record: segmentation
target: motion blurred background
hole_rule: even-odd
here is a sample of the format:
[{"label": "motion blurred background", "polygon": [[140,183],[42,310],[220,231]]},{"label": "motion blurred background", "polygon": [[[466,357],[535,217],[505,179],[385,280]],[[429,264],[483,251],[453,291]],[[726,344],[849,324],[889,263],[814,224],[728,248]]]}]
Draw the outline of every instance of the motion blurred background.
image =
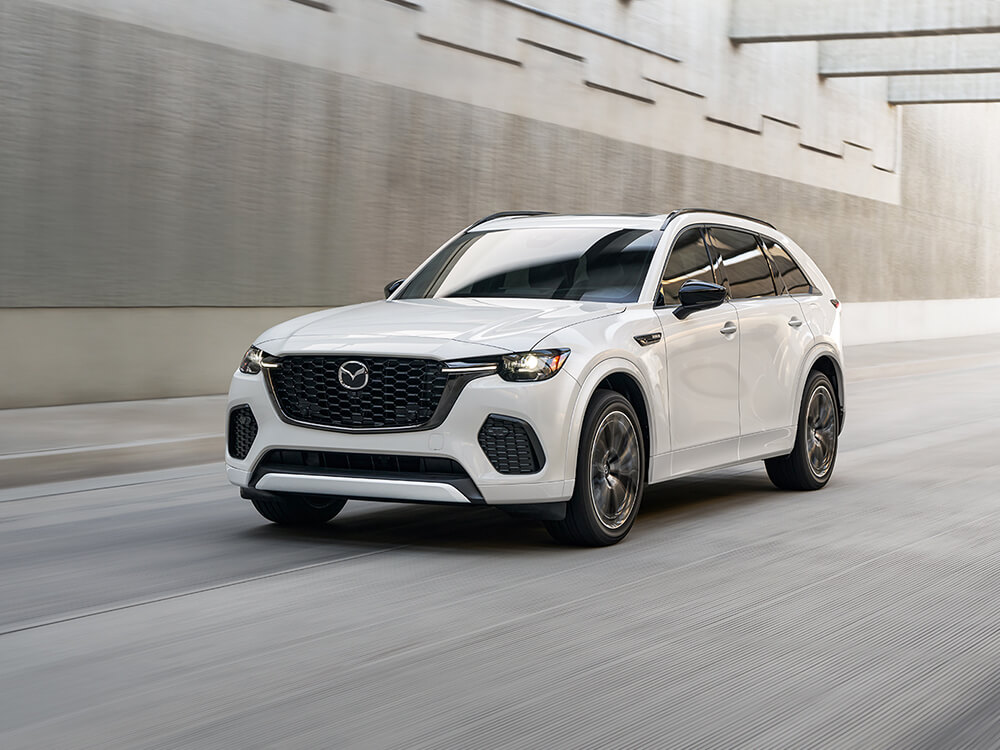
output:
[{"label": "motion blurred background", "polygon": [[384,283],[404,275],[450,236],[479,216],[508,208],[565,212],[656,212],[696,205],[747,213],[772,222],[795,238],[822,267],[844,301],[847,344],[1000,332],[1000,104],[1000,41],[995,33],[942,36],[943,31],[999,31],[996,3],[884,0],[868,11],[860,0],[826,3],[784,0],[219,0],[0,0],[0,342],[7,364],[0,408],[221,393],[244,348],[267,326],[307,310],[379,298]]}]

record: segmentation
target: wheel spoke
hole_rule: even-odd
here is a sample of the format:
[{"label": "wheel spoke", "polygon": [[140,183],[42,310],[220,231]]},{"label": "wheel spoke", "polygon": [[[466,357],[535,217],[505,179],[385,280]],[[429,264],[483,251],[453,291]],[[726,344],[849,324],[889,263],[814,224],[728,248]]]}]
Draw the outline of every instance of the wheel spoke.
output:
[{"label": "wheel spoke", "polygon": [[621,442],[619,426],[617,422],[610,422],[606,432],[606,441],[609,454],[617,454]]},{"label": "wheel spoke", "polygon": [[602,461],[608,450],[608,444],[606,431],[602,430],[597,436],[595,440],[594,449],[593,453],[595,462],[598,460]]},{"label": "wheel spoke", "polygon": [[612,478],[609,496],[609,518],[615,519],[622,508],[625,494],[622,482],[616,478]]},{"label": "wheel spoke", "polygon": [[819,424],[821,429],[828,429],[833,423],[833,409],[828,399],[824,399],[821,406]]},{"label": "wheel spoke", "polygon": [[630,474],[634,470],[635,458],[635,446],[630,440],[625,446],[621,454],[618,456],[617,463],[620,473]]},{"label": "wheel spoke", "polygon": [[814,462],[814,466],[818,471],[822,471],[828,455],[828,448],[821,435],[817,441],[816,461]]}]

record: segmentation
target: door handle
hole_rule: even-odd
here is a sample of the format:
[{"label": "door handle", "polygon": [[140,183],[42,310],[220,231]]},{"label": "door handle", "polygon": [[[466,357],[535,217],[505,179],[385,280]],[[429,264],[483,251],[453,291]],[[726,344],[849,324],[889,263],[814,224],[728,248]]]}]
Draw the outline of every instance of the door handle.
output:
[{"label": "door handle", "polygon": [[793,317],[789,320],[788,325],[794,328],[800,327],[803,323],[803,321],[797,317]]},{"label": "door handle", "polygon": [[736,325],[732,322],[727,322],[724,326],[720,331],[723,335],[728,335],[735,334],[738,330]]}]

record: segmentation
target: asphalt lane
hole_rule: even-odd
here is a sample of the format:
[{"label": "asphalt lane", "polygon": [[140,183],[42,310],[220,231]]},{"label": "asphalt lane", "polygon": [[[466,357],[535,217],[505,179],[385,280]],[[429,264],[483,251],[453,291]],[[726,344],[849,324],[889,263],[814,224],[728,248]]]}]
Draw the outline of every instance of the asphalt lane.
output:
[{"label": "asphalt lane", "polygon": [[515,522],[495,511],[355,503],[321,532],[292,532],[268,525],[227,485],[217,465],[25,490],[0,502],[0,748],[268,747],[337,748],[778,747],[911,748],[1000,747],[1000,391],[995,368],[968,361],[949,371],[851,382],[848,421],[833,482],[818,494],[774,491],[759,464],[678,480],[651,490],[627,542],[601,551],[559,547],[536,525]]}]

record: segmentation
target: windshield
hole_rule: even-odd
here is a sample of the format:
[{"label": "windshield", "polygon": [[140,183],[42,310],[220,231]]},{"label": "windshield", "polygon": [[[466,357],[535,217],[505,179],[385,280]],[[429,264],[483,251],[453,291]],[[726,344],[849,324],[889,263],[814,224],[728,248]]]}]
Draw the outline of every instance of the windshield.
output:
[{"label": "windshield", "polygon": [[612,229],[605,228],[530,228],[466,233],[441,250],[406,284],[397,299],[457,297],[489,297],[578,300],[625,303],[637,300],[661,232],[642,229]]}]

